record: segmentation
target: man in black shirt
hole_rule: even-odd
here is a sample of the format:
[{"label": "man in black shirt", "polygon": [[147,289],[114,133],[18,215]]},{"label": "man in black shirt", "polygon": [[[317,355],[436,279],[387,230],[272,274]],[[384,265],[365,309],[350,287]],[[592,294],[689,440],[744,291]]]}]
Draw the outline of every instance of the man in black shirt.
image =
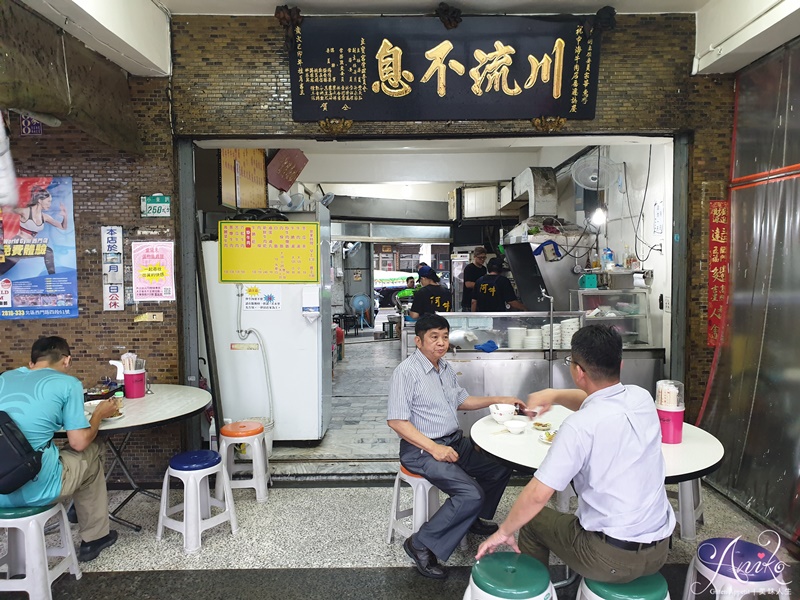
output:
[{"label": "man in black shirt", "polygon": [[469,312],[471,310],[475,282],[482,276],[488,273],[484,263],[487,257],[487,252],[484,246],[477,246],[473,252],[473,261],[466,266],[463,273],[464,286],[461,302],[462,311]]},{"label": "man in black shirt", "polygon": [[422,287],[414,293],[414,297],[412,305],[409,310],[409,314],[413,319],[417,319],[424,314],[438,312],[450,312],[452,307],[452,298],[450,290],[444,287],[439,284],[439,278],[435,271],[429,266],[423,266],[418,271],[419,277]]},{"label": "man in black shirt", "polygon": [[490,260],[488,264],[488,274],[481,277],[475,283],[474,295],[471,308],[472,312],[506,312],[506,303],[514,310],[524,311],[526,307],[517,299],[512,285],[508,278],[502,275],[503,265],[503,258],[498,257]]}]

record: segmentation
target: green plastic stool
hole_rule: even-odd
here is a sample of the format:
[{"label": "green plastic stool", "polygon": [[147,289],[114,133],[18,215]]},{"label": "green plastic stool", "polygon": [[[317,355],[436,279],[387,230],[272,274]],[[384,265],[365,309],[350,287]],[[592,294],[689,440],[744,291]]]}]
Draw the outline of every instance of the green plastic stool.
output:
[{"label": "green plastic stool", "polygon": [[509,552],[500,552],[485,556],[473,566],[469,585],[462,600],[489,600],[504,599],[527,600],[556,600],[557,596],[546,567],[539,561],[528,555]]},{"label": "green plastic stool", "polygon": [[584,578],[581,583],[576,600],[670,600],[667,582],[659,572],[652,575],[640,577],[628,583],[604,583]]},{"label": "green plastic stool", "polygon": [[[6,555],[0,556],[0,566],[7,565],[7,579],[0,579],[0,595],[12,591],[26,591],[31,599],[48,600],[52,599],[51,588],[52,582],[67,570],[80,580],[81,575],[66,513],[62,504],[58,503],[50,506],[9,508],[0,509],[0,529],[8,529],[8,542]],[[52,518],[57,518],[60,545],[47,547],[44,530],[47,522]],[[48,558],[60,558],[59,562],[49,569]],[[24,576],[20,578],[11,578],[19,575]]]}]

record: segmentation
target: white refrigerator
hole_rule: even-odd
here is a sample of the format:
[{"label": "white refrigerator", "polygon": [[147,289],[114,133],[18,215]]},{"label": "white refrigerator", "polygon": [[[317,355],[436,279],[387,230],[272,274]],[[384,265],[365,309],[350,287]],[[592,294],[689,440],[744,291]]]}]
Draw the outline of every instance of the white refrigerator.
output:
[{"label": "white refrigerator", "polygon": [[[322,440],[331,420],[332,361],[330,219],[328,210],[320,205],[317,215],[320,225],[320,261],[321,283],[240,284],[220,282],[219,241],[203,241],[202,246],[223,416],[234,421],[255,417],[272,418],[274,441]],[[294,221],[312,221],[315,215],[308,213],[287,214]]]}]

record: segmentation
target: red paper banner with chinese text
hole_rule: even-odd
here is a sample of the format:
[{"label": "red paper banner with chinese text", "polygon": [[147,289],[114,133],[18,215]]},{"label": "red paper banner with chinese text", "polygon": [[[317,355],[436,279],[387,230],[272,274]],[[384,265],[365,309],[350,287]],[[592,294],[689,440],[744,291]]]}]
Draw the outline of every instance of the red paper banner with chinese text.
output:
[{"label": "red paper banner with chinese text", "polygon": [[709,206],[709,214],[710,226],[709,230],[708,279],[708,319],[707,340],[709,346],[715,346],[719,343],[721,329],[724,325],[722,321],[724,309],[727,302],[729,279],[729,221],[730,213],[728,201],[710,201]]}]

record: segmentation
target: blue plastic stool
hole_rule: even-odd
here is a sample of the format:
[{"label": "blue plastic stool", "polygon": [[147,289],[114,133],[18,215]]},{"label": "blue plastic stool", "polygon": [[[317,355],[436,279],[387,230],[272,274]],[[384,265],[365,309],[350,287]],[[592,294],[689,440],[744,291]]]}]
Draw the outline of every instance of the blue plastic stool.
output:
[{"label": "blue plastic stool", "polygon": [[[184,534],[184,549],[187,554],[200,550],[202,532],[226,521],[230,522],[232,534],[236,533],[238,528],[231,486],[225,465],[219,453],[209,450],[196,450],[177,454],[171,458],[163,483],[156,539],[161,540],[164,526]],[[184,502],[173,506],[168,506],[170,477],[176,477],[182,480],[184,488]],[[216,500],[210,493],[208,477],[213,474],[222,481],[224,500]],[[172,514],[184,512],[183,522],[170,518]],[[222,509],[217,515],[211,516],[211,506]]]},{"label": "blue plastic stool", "polygon": [[505,599],[528,600],[557,600],[556,591],[551,581],[548,569],[539,561],[529,555],[510,552],[499,552],[482,557],[473,567],[469,585],[462,600],[488,600]]}]

